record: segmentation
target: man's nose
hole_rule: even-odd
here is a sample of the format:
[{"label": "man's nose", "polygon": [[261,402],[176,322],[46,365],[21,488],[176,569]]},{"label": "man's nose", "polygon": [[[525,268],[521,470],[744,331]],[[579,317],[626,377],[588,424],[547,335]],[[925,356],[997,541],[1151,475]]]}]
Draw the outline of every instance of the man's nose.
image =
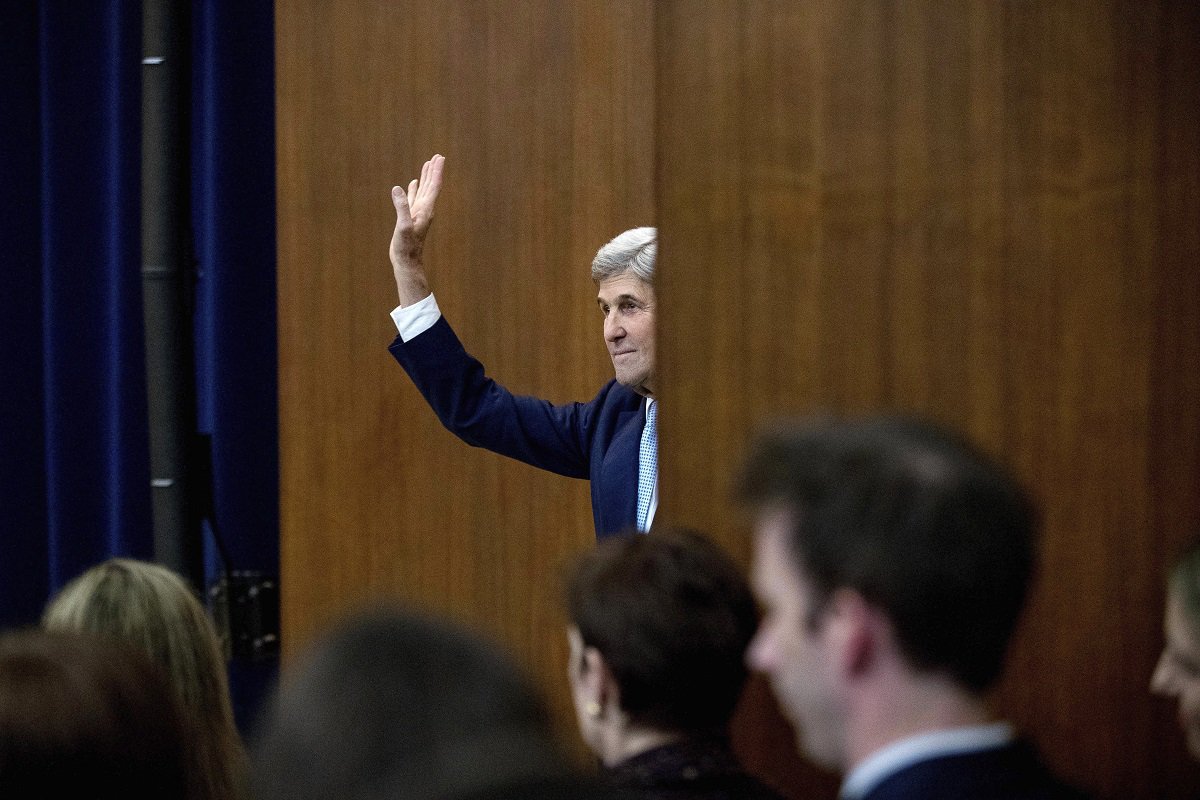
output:
[{"label": "man's nose", "polygon": [[623,337],[625,333],[622,325],[616,321],[615,315],[610,315],[604,320],[604,336],[606,341],[615,341]]},{"label": "man's nose", "polygon": [[745,664],[751,671],[764,672],[768,671],[771,665],[770,646],[766,632],[760,627],[752,638],[747,648],[744,656]]}]

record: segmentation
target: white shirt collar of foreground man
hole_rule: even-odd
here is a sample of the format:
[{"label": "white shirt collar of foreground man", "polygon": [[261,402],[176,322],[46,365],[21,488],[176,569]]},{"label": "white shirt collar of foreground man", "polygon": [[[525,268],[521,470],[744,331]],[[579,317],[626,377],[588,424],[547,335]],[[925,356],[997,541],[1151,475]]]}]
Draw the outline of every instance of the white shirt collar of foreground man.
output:
[{"label": "white shirt collar of foreground man", "polygon": [[840,800],[860,800],[885,779],[912,765],[937,757],[967,754],[1001,747],[1015,740],[1012,725],[1003,722],[926,732],[898,740],[876,751],[857,765],[847,774],[839,794]]}]

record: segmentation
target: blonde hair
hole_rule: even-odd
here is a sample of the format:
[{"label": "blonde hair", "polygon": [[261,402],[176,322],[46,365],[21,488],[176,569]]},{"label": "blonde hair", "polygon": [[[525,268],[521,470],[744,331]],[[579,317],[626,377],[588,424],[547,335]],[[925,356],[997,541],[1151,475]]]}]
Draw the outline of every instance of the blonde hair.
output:
[{"label": "blonde hair", "polygon": [[118,557],[99,564],[71,581],[49,604],[42,619],[45,629],[82,631],[111,636],[134,645],[159,664],[178,697],[191,732],[189,752],[192,771],[193,797],[220,800],[245,797],[246,752],[235,727],[223,655],[216,631],[203,606],[183,579],[163,566]]}]

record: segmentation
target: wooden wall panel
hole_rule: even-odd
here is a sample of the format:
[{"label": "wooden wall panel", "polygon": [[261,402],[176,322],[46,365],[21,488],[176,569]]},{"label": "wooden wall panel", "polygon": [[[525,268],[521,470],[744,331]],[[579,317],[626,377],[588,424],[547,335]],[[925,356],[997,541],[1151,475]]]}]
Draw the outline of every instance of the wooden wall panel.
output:
[{"label": "wooden wall panel", "polygon": [[[960,426],[1015,466],[1046,512],[1043,574],[997,700],[998,709],[1030,733],[1064,774],[1108,796],[1190,797],[1198,774],[1188,765],[1169,705],[1145,692],[1161,642],[1161,571],[1188,534],[1199,530],[1200,273],[1200,112],[1197,108],[1200,16],[1192,2],[1019,3],[853,0],[815,3],[739,2],[708,4],[701,15],[689,0],[663,1],[657,7],[657,75],[663,517],[713,530],[744,558],[746,528],[728,503],[728,479],[756,422],[781,412],[911,410]],[[759,767],[780,771],[790,745],[782,729],[762,730],[770,703],[760,698],[744,709],[741,741]],[[776,774],[799,796],[827,793],[829,779],[793,762]]]},{"label": "wooden wall panel", "polygon": [[[277,2],[280,395],[284,636],[289,655],[338,614],[373,597],[397,597],[462,618],[499,636],[534,670],[569,728],[557,584],[560,562],[593,541],[586,487],[464,446],[443,430],[386,352],[394,294],[386,253],[393,217],[387,192],[437,150],[448,155],[447,178],[427,256],[438,301],[468,346],[509,387],[559,400],[588,398],[610,373],[586,268],[595,248],[621,229],[659,222],[663,519],[708,529],[745,559],[746,527],[728,502],[728,478],[755,423],[783,411],[913,409],[962,427],[1015,466],[1045,507],[1044,573],[997,701],[1068,775],[1108,796],[1187,797],[1200,778],[1185,758],[1171,707],[1144,692],[1160,642],[1161,570],[1200,522],[1200,119],[1200,10],[1185,0],[1030,3],[942,0],[503,2]],[[801,761],[761,682],[753,685],[739,716],[738,743],[749,762],[798,797],[832,796],[837,781]]]},{"label": "wooden wall panel", "polygon": [[397,597],[466,620],[506,641],[543,681],[562,720],[569,720],[563,623],[558,602],[560,564],[594,542],[587,483],[553,476],[464,445],[443,430],[386,349],[396,332],[387,314],[397,303],[386,251],[394,222],[389,187],[416,176],[424,159],[439,151],[447,156],[446,181],[425,257],[439,304],[466,344],[509,388],[561,401],[590,399],[611,373],[588,267],[597,248],[622,229],[653,222],[653,74],[651,2],[351,2],[323,3],[278,0],[277,19],[279,302],[283,631],[287,656],[345,610],[380,597]]}]

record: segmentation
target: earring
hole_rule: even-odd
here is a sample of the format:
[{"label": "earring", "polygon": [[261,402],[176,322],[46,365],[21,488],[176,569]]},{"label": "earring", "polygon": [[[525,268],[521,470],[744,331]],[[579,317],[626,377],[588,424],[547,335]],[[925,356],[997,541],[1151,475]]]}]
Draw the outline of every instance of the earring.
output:
[{"label": "earring", "polygon": [[602,710],[600,704],[594,701],[589,701],[585,706],[585,711],[587,715],[594,718],[599,717]]}]

